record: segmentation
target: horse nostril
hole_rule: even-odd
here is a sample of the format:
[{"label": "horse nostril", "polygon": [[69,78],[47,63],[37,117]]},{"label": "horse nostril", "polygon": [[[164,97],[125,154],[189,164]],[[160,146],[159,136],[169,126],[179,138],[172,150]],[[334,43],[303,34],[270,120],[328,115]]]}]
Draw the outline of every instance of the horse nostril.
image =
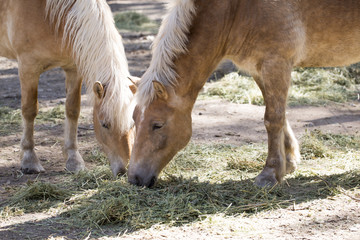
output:
[{"label": "horse nostril", "polygon": [[134,185],[139,186],[145,186],[150,188],[151,187],[154,185],[157,179],[156,176],[154,176],[149,180],[151,181],[146,181],[145,179],[145,181],[139,176],[141,175],[136,175],[134,176],[129,178],[129,182]]},{"label": "horse nostril", "polygon": [[154,176],[153,176],[150,181],[148,186],[149,188],[153,186],[154,185],[156,181],[156,177]]},{"label": "horse nostril", "polygon": [[141,186],[140,182],[141,183],[140,177],[137,175],[136,174],[133,178],[129,179],[129,182],[132,184],[137,186]]},{"label": "horse nostril", "polygon": [[135,185],[140,186],[141,186],[141,181],[139,176],[137,174],[135,177]]}]

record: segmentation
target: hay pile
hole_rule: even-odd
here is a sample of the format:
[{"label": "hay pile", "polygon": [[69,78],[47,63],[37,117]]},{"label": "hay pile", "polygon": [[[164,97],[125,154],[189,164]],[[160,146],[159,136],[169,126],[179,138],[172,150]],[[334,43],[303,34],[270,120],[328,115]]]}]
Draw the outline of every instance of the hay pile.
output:
[{"label": "hay pile", "polygon": [[[307,154],[299,171],[287,178],[284,184],[276,186],[271,189],[261,189],[253,185],[253,179],[259,172],[265,160],[266,146],[262,144],[238,147],[226,145],[201,145],[191,144],[175,158],[165,170],[154,188],[141,188],[128,184],[126,176],[113,179],[109,166],[100,166],[90,171],[85,171],[75,175],[67,175],[63,182],[58,184],[53,184],[38,182],[30,183],[18,191],[0,210],[3,216],[22,212],[35,212],[44,211],[57,214],[60,223],[87,228],[101,228],[105,226],[116,224],[117,231],[123,232],[146,228],[159,224],[165,224],[171,226],[181,225],[203,220],[215,214],[221,214],[225,216],[245,216],[272,209],[283,208],[306,201],[332,196],[345,191],[353,191],[360,188],[360,142],[358,137],[339,135],[326,134],[316,131],[304,136],[302,152]],[[338,156],[349,159],[352,169],[349,170],[338,162]],[[336,169],[321,167],[323,162],[333,164]],[[319,170],[312,166],[319,166]]]}]

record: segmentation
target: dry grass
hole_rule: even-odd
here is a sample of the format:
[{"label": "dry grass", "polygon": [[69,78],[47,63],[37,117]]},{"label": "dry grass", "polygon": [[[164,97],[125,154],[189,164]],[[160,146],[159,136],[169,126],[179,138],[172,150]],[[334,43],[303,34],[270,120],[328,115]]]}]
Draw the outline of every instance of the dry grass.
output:
[{"label": "dry grass", "polygon": [[0,107],[0,136],[4,136],[9,135],[9,134],[19,130],[21,125],[21,110],[14,110],[10,108],[6,107]]},{"label": "dry grass", "polygon": [[254,80],[250,77],[242,76],[235,72],[228,74],[218,81],[211,82],[206,84],[204,88],[204,92],[200,94],[200,98],[217,98],[219,97],[227,100],[231,102],[242,104],[246,104],[263,105],[264,103],[261,93]]},{"label": "dry grass", "polygon": [[[0,107],[0,136],[5,136],[20,130],[22,121],[21,109],[13,109],[6,107]],[[62,104],[52,108],[45,111],[41,109],[40,110],[35,120],[35,124],[44,123],[57,124],[61,124],[65,118],[65,108]]]},{"label": "dry grass", "polygon": [[318,130],[313,130],[315,131],[308,132],[302,137],[301,142],[302,142],[301,149],[301,154],[304,159],[319,158],[334,158],[335,155],[342,153],[347,153],[356,151],[356,152],[360,150],[360,137],[356,136],[336,134],[324,133]]},{"label": "dry grass", "polygon": [[268,210],[287,207],[293,204],[336,195],[344,191],[350,192],[360,188],[360,142],[358,137],[343,135],[326,134],[318,131],[307,133],[301,140],[302,144],[301,150],[305,157],[303,163],[297,172],[287,178],[286,183],[271,189],[260,189],[253,185],[253,179],[262,168],[266,155],[266,146],[262,144],[245,145],[240,147],[227,145],[204,145],[190,144],[185,150],[181,151],[164,171],[155,187],[150,189],[133,186],[128,184],[125,176],[114,179],[108,166],[100,165],[93,170],[81,172],[58,184],[50,184],[37,181],[22,188],[0,209],[2,218],[29,212],[46,212],[60,214],[59,223],[74,226],[81,228],[102,229],[98,234],[105,229],[115,227],[117,232],[126,232],[149,228],[155,225],[177,226],[197,222],[207,222],[208,218],[214,215],[230,216],[235,217],[239,215],[244,217]]},{"label": "dry grass", "polygon": [[40,110],[36,118],[36,121],[39,123],[49,122],[54,123],[62,123],[65,118],[65,106],[63,105],[58,105],[46,111],[40,109]]},{"label": "dry grass", "polygon": [[115,22],[116,26],[119,30],[125,31],[138,32],[149,32],[154,34],[158,32],[159,24],[151,20],[145,15],[135,12],[120,12],[122,13],[117,13],[114,17]]},{"label": "dry grass", "polygon": [[[358,67],[354,66],[346,68],[316,68],[298,69],[292,72],[292,85],[289,92],[288,104],[293,106],[296,105],[323,105],[332,102],[343,102],[357,100],[360,93],[360,85]],[[207,83],[201,96],[203,98],[208,98],[219,97],[237,103],[243,103],[259,105],[264,105],[262,96],[260,91],[251,77],[243,76],[236,73],[230,73],[220,80],[215,82]]]},{"label": "dry grass", "polygon": [[0,218],[5,220],[15,216],[22,216],[24,213],[23,209],[18,207],[12,207],[6,206],[0,209]]}]

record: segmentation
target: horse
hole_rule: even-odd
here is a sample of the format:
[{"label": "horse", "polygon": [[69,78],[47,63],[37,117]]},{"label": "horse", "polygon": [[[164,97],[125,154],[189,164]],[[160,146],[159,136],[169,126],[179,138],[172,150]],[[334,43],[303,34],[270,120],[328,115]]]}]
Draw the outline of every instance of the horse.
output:
[{"label": "horse", "polygon": [[294,171],[300,160],[299,145],[285,115],[288,91],[291,80],[291,72],[294,67],[327,67],[348,65],[360,61],[360,2],[349,0],[336,1],[330,0],[313,1],[306,0],[178,0],[170,3],[152,47],[153,56],[149,67],[140,80],[136,96],[138,102],[134,114],[135,125],[137,130],[128,170],[128,181],[132,184],[151,187],[156,181],[160,172],[179,150],[189,142],[192,132],[191,112],[199,92],[220,61],[224,59],[230,59],[242,70],[250,74],[254,79],[262,93],[265,104],[264,124],[267,131],[268,141],[268,154],[264,168],[255,179],[255,184],[261,187],[274,185],[280,183],[285,175]]},{"label": "horse", "polygon": [[93,120],[96,137],[102,146],[110,161],[111,168],[114,175],[124,173],[130,157],[131,148],[134,140],[132,114],[134,105],[132,102],[134,90],[121,37],[115,27],[111,11],[105,0],[16,0],[1,0],[0,5],[0,55],[18,61],[18,66],[21,89],[21,104],[23,124],[23,132],[21,140],[21,170],[27,174],[42,173],[44,169],[34,151],[34,120],[38,112],[38,84],[40,73],[59,66],[65,71],[66,101],[64,140],[64,156],[66,160],[66,169],[72,172],[76,172],[85,169],[84,161],[78,150],[77,131],[81,97],[81,87],[83,79],[93,108]]}]

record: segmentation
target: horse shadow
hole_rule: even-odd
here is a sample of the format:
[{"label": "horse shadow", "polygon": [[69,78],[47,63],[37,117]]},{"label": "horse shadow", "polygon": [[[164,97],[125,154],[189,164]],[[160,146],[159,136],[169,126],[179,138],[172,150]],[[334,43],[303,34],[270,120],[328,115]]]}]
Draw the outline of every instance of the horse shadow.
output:
[{"label": "horse shadow", "polygon": [[[122,208],[126,213],[124,218],[116,222],[99,227],[79,223],[86,219],[73,219],[74,224],[70,224],[65,221],[74,216],[74,212],[84,211],[101,208],[95,199],[106,192],[100,191],[84,200],[87,204],[77,206],[72,209],[61,214],[37,221],[29,221],[0,228],[0,239],[19,239],[23,238],[42,239],[52,237],[65,237],[71,239],[83,239],[91,232],[91,237],[114,237],[125,232],[130,233],[139,230],[139,224],[141,225],[140,229],[147,229],[159,224],[171,224],[175,226],[180,226],[193,223],[215,214],[223,214],[227,216],[236,216],[240,214],[247,216],[279,207],[285,208],[319,199],[323,199],[337,194],[336,189],[350,190],[359,187],[360,171],[350,171],[339,174],[316,176],[294,176],[286,180],[287,184],[283,184],[271,189],[259,189],[253,185],[253,179],[229,180],[219,183],[203,182],[196,178],[185,179],[187,178],[170,176],[164,180],[160,180],[154,188],[149,189],[130,186],[126,183],[118,184],[112,188],[107,188],[107,191],[112,191],[111,196],[133,205],[128,208]],[[46,210],[59,204],[55,202],[48,206]],[[136,208],[134,213],[130,214],[129,208]]]}]

